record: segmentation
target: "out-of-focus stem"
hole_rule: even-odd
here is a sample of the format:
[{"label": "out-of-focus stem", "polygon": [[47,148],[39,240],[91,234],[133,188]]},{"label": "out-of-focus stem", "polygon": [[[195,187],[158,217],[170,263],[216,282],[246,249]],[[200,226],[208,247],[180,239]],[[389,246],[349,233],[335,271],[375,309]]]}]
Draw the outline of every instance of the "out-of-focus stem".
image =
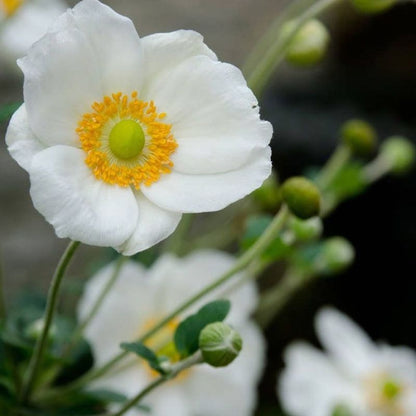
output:
[{"label": "out-of-focus stem", "polygon": [[46,311],[45,312],[42,332],[36,343],[34,351],[24,378],[20,396],[20,400],[23,404],[29,401],[37,376],[40,364],[42,360],[50,329],[56,309],[59,291],[66,270],[74,254],[80,243],[79,242],[71,241],[66,249],[59,262],[52,279],[47,299]]},{"label": "out-of-focus stem", "polygon": [[[277,67],[283,60],[290,44],[299,29],[309,20],[322,12],[340,0],[318,0],[311,3],[310,1],[303,5],[304,2],[297,2],[293,5],[291,10],[286,13],[274,23],[259,42],[248,59],[245,67],[243,70],[246,76],[248,84],[258,98],[261,96],[270,78]],[[284,33],[281,30],[282,24],[291,19],[292,19],[294,24],[292,29]]]}]

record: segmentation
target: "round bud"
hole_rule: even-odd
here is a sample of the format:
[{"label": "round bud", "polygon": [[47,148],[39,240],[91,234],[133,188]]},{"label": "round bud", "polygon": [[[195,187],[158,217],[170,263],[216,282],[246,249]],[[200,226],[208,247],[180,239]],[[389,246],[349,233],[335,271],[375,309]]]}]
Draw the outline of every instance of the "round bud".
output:
[{"label": "round bud", "polygon": [[[330,37],[327,29],[321,22],[315,19],[312,19],[304,24],[297,32],[290,43],[286,55],[286,60],[293,65],[302,66],[308,66],[313,65],[322,60],[327,50]],[[289,33],[294,29],[296,22],[290,21],[283,26],[283,32]]]},{"label": "round bud", "polygon": [[401,174],[405,173],[411,168],[415,161],[416,156],[416,152],[414,144],[407,139],[403,137],[398,136],[394,136],[387,139],[382,143],[380,151],[380,156],[384,158],[390,165],[392,173]]},{"label": "round bud", "polygon": [[355,256],[355,250],[349,241],[342,237],[333,237],[324,241],[321,254],[318,258],[318,264],[317,264],[319,273],[326,274],[335,274],[340,272],[347,268],[353,261]]},{"label": "round bud", "polygon": [[281,190],[283,199],[293,214],[302,219],[307,219],[318,215],[320,210],[320,203],[321,197],[318,188],[309,180],[303,177],[294,177],[287,180],[283,185]]},{"label": "round bud", "polygon": [[374,152],[377,142],[377,134],[373,127],[368,123],[364,121],[356,119],[352,119],[344,123],[341,128],[341,137],[345,145],[355,154],[359,156],[367,156]]},{"label": "round bud", "polygon": [[[44,320],[43,318],[39,318],[31,323],[26,329],[25,332],[26,336],[34,340],[38,339],[41,335],[43,330],[44,324]],[[48,336],[50,340],[54,338],[56,332],[56,328],[52,325],[49,331]]]},{"label": "round bud", "polygon": [[321,235],[323,228],[322,220],[318,217],[315,217],[304,220],[295,217],[291,217],[288,225],[290,229],[293,233],[297,241],[307,241],[312,240],[317,238]]},{"label": "round bud", "polygon": [[234,329],[222,322],[216,322],[208,325],[201,331],[199,338],[199,347],[205,362],[214,367],[224,367],[231,363],[238,355],[242,348],[242,338]]},{"label": "round bud", "polygon": [[366,14],[371,14],[380,13],[385,11],[394,5],[398,0],[351,0],[352,4],[357,11]]},{"label": "round bud", "polygon": [[278,182],[276,177],[273,173],[269,178],[265,180],[261,187],[255,190],[252,194],[254,200],[260,204],[262,208],[269,209],[276,209],[279,205],[281,201],[281,197]]}]

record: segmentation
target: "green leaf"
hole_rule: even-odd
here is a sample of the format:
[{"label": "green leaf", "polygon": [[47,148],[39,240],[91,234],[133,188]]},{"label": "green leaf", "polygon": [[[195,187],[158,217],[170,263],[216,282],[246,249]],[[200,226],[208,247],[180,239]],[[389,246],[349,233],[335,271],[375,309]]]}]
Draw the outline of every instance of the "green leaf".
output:
[{"label": "green leaf", "polygon": [[198,350],[199,333],[209,324],[215,322],[223,321],[229,313],[231,306],[230,302],[227,300],[216,300],[204,306],[195,314],[190,316],[180,323],[176,331],[174,337],[175,346],[182,358],[189,356]]},{"label": "green leaf", "polygon": [[124,350],[135,354],[147,361],[150,367],[162,374],[167,373],[163,369],[160,364],[161,360],[154,352],[143,344],[136,342],[131,343],[123,343],[119,346]]}]

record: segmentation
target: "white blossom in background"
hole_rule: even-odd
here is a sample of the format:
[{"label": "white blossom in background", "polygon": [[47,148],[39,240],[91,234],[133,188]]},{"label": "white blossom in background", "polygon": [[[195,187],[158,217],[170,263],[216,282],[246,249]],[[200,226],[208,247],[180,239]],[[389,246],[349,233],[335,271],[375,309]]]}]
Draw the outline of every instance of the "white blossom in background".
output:
[{"label": "white blossom in background", "polygon": [[278,394],[284,407],[291,416],[335,416],[340,415],[363,416],[416,416],[416,353],[407,347],[394,347],[381,343],[374,343],[363,330],[342,313],[330,308],[325,308],[318,313],[316,320],[316,330],[320,341],[325,349],[324,353],[305,343],[296,343],[288,347],[284,356],[286,367],[280,377],[278,385]]},{"label": "white blossom in background", "polygon": [[10,153],[30,175],[31,195],[35,207],[55,229],[57,236],[99,246],[110,246],[127,255],[146,249],[170,235],[175,229],[183,213],[196,213],[220,210],[256,189],[269,176],[271,169],[271,151],[268,145],[272,135],[271,123],[260,120],[257,100],[247,85],[240,70],[232,65],[219,62],[215,54],[204,44],[202,36],[196,32],[180,30],[175,32],[154,34],[140,39],[131,20],[116,13],[112,9],[96,0],[84,0],[56,20],[49,31],[18,63],[24,74],[24,103],[12,117],[6,139]]},{"label": "white blossom in background", "polygon": [[17,59],[22,57],[26,54],[33,43],[41,38],[46,32],[51,23],[67,9],[66,3],[62,0],[0,0],[0,59],[1,71],[4,71],[6,65],[6,69],[14,69],[18,70],[16,63]]},{"label": "white blossom in background", "polygon": [[[131,261],[124,265],[118,278],[92,322],[86,329],[85,335],[91,346],[98,367],[120,352],[119,344],[124,341],[134,341],[158,320],[173,310],[181,303],[217,278],[234,264],[235,259],[226,253],[210,250],[201,250],[181,259],[165,254],[149,269]],[[204,364],[193,367],[150,394],[142,403],[152,408],[152,416],[248,416],[253,414],[256,401],[256,389],[263,367],[265,346],[263,337],[258,327],[250,318],[257,304],[257,291],[254,283],[250,281],[236,288],[228,297],[231,302],[231,311],[225,322],[233,326],[243,338],[243,348],[241,353],[228,367],[214,368]],[[154,380],[155,375],[142,359],[131,357],[130,364],[98,381],[92,388],[106,388],[132,397]],[[88,283],[79,305],[80,320],[86,316],[111,275],[114,267],[114,262],[96,274]],[[187,316],[215,297],[225,298],[217,291],[177,319],[145,344],[154,349],[170,340],[178,323]],[[172,343],[159,352],[175,360],[179,359]],[[143,415],[139,410],[130,410],[129,416]]]}]

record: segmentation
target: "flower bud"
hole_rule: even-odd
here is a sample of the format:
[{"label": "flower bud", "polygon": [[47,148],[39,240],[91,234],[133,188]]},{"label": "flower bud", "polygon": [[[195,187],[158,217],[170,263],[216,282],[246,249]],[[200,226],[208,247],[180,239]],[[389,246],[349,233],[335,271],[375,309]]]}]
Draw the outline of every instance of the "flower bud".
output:
[{"label": "flower bud", "polygon": [[391,170],[393,173],[400,174],[406,173],[411,168],[414,163],[416,156],[416,152],[415,147],[412,142],[407,139],[403,137],[398,136],[394,136],[387,139],[382,143],[380,151],[380,156],[384,158],[391,166]]},{"label": "flower bud", "polygon": [[[321,22],[315,19],[312,19],[304,24],[297,32],[290,43],[286,55],[286,60],[293,65],[304,66],[314,65],[315,64],[322,60],[327,50],[330,37],[327,29]],[[283,31],[287,33],[294,29],[296,22],[290,21],[283,26]]]},{"label": "flower bud", "polygon": [[356,119],[352,119],[344,123],[341,128],[341,137],[345,145],[355,154],[359,156],[367,156],[374,152],[377,142],[377,134],[373,127],[368,123],[364,121]]},{"label": "flower bud", "polygon": [[318,215],[320,210],[320,193],[315,184],[303,177],[294,177],[287,180],[282,187],[282,195],[283,199],[293,214],[302,219],[307,219]]},{"label": "flower bud", "polygon": [[[34,340],[38,339],[40,337],[43,330],[44,324],[44,320],[43,318],[39,318],[31,323],[26,329],[25,332],[26,336]],[[48,335],[48,337],[51,341],[53,339],[56,333],[56,328],[52,325],[50,328]]]},{"label": "flower bud", "polygon": [[315,217],[304,220],[295,217],[291,217],[288,225],[290,230],[293,232],[296,241],[307,241],[312,240],[317,238],[321,235],[323,228],[322,221],[319,217]]},{"label": "flower bud", "polygon": [[224,367],[231,363],[238,355],[242,348],[242,338],[234,329],[222,322],[215,322],[206,326],[201,332],[199,338],[199,347],[205,362],[214,367]]},{"label": "flower bud", "polygon": [[394,5],[398,0],[351,0],[352,4],[357,11],[366,14],[371,14],[380,13],[385,11]]},{"label": "flower bud", "polygon": [[253,198],[265,209],[276,209],[279,205],[281,201],[281,197],[279,187],[279,185],[276,177],[273,173],[263,184],[263,185],[252,193]]},{"label": "flower bud", "polygon": [[333,237],[324,241],[322,251],[318,257],[317,266],[317,271],[320,273],[329,275],[339,273],[345,269],[353,262],[355,255],[355,250],[349,241],[342,237]]}]

